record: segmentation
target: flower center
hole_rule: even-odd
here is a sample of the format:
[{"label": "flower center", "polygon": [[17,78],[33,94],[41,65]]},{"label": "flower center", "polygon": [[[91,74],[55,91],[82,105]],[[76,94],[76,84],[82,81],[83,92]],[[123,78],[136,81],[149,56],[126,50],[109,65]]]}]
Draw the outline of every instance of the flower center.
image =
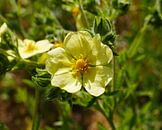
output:
[{"label": "flower center", "polygon": [[37,49],[37,48],[36,44],[31,42],[32,43],[27,43],[25,50],[25,51],[29,53]]},{"label": "flower center", "polygon": [[88,67],[88,65],[87,60],[83,59],[78,59],[75,64],[75,68],[77,69],[77,72],[83,72],[87,71]]}]

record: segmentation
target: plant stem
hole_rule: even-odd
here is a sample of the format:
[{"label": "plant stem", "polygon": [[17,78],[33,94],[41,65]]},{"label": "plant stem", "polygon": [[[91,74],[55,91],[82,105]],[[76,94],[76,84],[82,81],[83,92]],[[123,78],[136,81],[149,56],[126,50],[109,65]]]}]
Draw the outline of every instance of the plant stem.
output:
[{"label": "plant stem", "polygon": [[[115,71],[116,67],[116,63],[115,56],[113,54],[112,66],[113,76],[112,87],[112,91],[115,91],[116,89],[116,82],[115,84],[116,80],[116,69]],[[114,98],[114,108],[115,110],[117,100],[116,99],[115,95],[113,98]]]},{"label": "plant stem", "polygon": [[[115,57],[113,54],[112,65],[113,78],[112,85],[112,91],[115,91],[115,81],[116,77],[115,70]],[[114,109],[110,112],[110,117],[106,119],[108,119],[111,126],[112,130],[115,130],[116,129],[114,124],[113,121],[113,111]],[[115,96],[113,96],[114,102],[114,108],[116,106],[116,100]]]},{"label": "plant stem", "polygon": [[40,101],[39,103],[40,99],[39,101],[40,97],[40,93],[39,86],[36,85],[35,92],[35,99],[36,97],[35,103],[35,107],[34,111],[33,120],[32,130],[38,130],[39,129],[40,121],[40,116],[39,111],[40,113],[40,107],[39,109],[40,105]]},{"label": "plant stem", "polygon": [[108,117],[107,113],[103,110],[103,108],[102,104],[98,101],[97,100],[97,104],[101,113],[105,116],[111,127],[111,130],[116,130],[115,126],[113,122],[113,112],[111,110]]},{"label": "plant stem", "polygon": [[81,0],[79,0],[79,7],[83,16],[85,23],[85,25],[88,29],[89,25],[88,20],[84,12],[83,6]]},{"label": "plant stem", "polygon": [[112,70],[113,76],[112,87],[112,91],[115,91],[115,77],[116,79],[115,70],[115,56],[113,54],[112,65]]},{"label": "plant stem", "polygon": [[113,116],[112,118],[108,118],[107,116],[107,119],[109,122],[111,126],[112,130],[116,130],[115,126],[113,122]]}]

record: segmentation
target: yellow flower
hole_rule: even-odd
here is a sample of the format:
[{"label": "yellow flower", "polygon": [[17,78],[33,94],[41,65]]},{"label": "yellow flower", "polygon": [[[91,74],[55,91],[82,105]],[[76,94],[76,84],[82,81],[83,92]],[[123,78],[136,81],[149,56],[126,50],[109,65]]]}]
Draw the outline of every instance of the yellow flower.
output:
[{"label": "yellow flower", "polygon": [[32,40],[26,39],[23,41],[19,39],[18,42],[18,48],[20,56],[25,59],[26,58],[28,58],[34,55],[42,53],[47,51],[54,45],[52,44],[47,40],[43,40],[36,42]]},{"label": "yellow flower", "polygon": [[59,47],[48,52],[49,57],[48,58],[46,64],[46,68],[47,70],[52,76],[51,84],[56,87],[60,87],[60,88],[65,90],[70,93],[74,93],[78,91],[83,87],[85,88],[87,92],[94,96],[98,96],[104,93],[105,89],[105,88],[111,80],[112,78],[112,73],[110,65],[110,61],[112,60],[113,54],[110,48],[102,43],[101,43],[99,34],[94,37],[92,37],[88,32],[84,31],[81,31],[79,32],[72,32],[67,35],[64,40],[64,48]]}]

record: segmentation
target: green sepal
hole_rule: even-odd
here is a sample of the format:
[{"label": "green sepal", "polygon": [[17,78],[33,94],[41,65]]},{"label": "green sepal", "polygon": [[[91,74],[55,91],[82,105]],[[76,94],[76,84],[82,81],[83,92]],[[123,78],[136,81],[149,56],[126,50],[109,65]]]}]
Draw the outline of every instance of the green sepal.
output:
[{"label": "green sepal", "polygon": [[73,96],[72,100],[73,104],[78,105],[84,107],[88,107],[92,106],[95,102],[97,98],[92,96],[88,93],[83,90],[80,91],[75,94],[73,94]]},{"label": "green sepal", "polygon": [[66,91],[63,90],[58,87],[51,87],[46,91],[45,98],[48,102],[49,101],[57,100],[66,101],[70,101],[71,99],[71,94],[66,92]]},{"label": "green sepal", "polygon": [[93,25],[93,29],[96,34],[98,33],[102,36],[106,35],[107,33],[111,32],[112,28],[112,26],[109,20],[104,18],[97,18],[99,19],[95,18]]},{"label": "green sepal", "polygon": [[33,77],[32,75],[32,79],[37,86],[44,87],[48,86],[50,83],[51,78],[50,74],[48,74],[46,70],[36,68],[36,73]]},{"label": "green sepal", "polygon": [[105,44],[109,46],[113,46],[114,45],[115,37],[116,39],[116,34],[112,26],[112,24],[107,18],[103,18],[99,17],[100,18],[95,18],[94,23],[93,21],[93,26],[92,30],[94,34],[100,34],[101,38],[101,41]]}]

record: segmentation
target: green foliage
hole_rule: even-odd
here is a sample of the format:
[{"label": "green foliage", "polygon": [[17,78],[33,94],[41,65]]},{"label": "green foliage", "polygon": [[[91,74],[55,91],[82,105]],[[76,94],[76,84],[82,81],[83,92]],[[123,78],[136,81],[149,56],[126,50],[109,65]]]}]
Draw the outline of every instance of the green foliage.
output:
[{"label": "green foliage", "polygon": [[[46,108],[46,103],[54,104],[59,111],[57,120],[52,120],[52,123],[46,123],[46,119],[41,118],[45,126],[42,130],[61,130],[82,129],[83,126],[79,126],[72,118],[73,110],[76,106],[82,109],[94,108],[102,113],[106,118],[113,130],[158,130],[162,129],[162,119],[161,115],[162,111],[161,95],[162,91],[162,74],[161,60],[162,44],[160,44],[162,40],[162,0],[75,0],[18,0],[0,0],[0,25],[7,22],[8,29],[0,35],[0,98],[9,102],[15,100],[15,102],[24,104],[29,113],[28,118],[32,119],[32,117],[36,101],[34,94],[38,88],[38,105],[42,109],[37,109],[41,115],[44,107]],[[93,35],[100,34],[102,42],[113,50],[114,54],[114,78],[113,85],[109,84],[106,89],[106,91],[101,97],[93,97],[83,90],[74,94],[70,94],[59,88],[50,85],[51,77],[47,72],[44,64],[39,64],[38,61],[42,54],[37,55],[28,59],[22,59],[19,54],[17,46],[17,41],[19,38],[23,39],[27,38],[37,40],[48,39],[51,43],[62,42],[69,31],[79,31],[81,30],[86,30]],[[106,130],[103,124],[99,123],[96,127],[100,130]],[[4,123],[0,123],[0,130],[8,130]],[[22,75],[16,72],[21,70],[24,71]],[[8,75],[16,75],[12,80]],[[18,85],[14,83],[18,81]]]}]

